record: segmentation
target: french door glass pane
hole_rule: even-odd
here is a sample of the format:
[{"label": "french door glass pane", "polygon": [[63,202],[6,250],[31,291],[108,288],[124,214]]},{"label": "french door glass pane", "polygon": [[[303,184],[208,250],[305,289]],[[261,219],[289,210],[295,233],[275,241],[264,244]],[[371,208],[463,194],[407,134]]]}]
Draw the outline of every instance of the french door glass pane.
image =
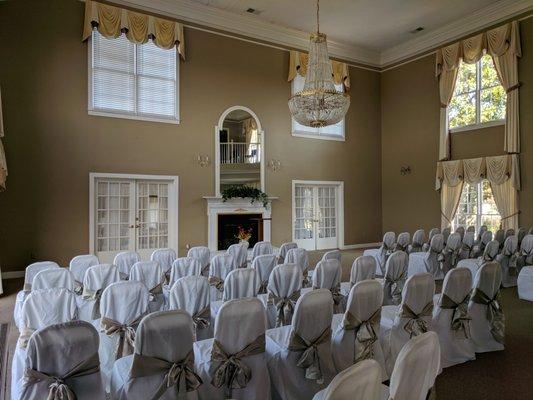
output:
[{"label": "french door glass pane", "polygon": [[114,181],[98,181],[96,188],[97,190],[97,211],[96,243],[98,252],[107,251],[116,251],[127,250],[129,246],[129,198],[131,187],[130,183],[122,183]]},{"label": "french door glass pane", "polygon": [[139,182],[137,199],[138,209],[138,249],[151,249],[168,247],[168,192],[167,183],[159,183]]},{"label": "french door glass pane", "polygon": [[334,187],[326,187],[318,187],[318,214],[319,218],[318,231],[319,238],[330,238],[336,236],[336,191]]},{"label": "french door glass pane", "polygon": [[307,186],[295,186],[295,225],[294,227],[296,239],[311,239],[314,237],[313,226],[313,187]]}]

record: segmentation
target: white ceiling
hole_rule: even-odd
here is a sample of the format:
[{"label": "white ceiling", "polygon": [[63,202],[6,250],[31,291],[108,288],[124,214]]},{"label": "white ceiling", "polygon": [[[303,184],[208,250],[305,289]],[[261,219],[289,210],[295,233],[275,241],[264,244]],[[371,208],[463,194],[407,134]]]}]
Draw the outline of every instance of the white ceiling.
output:
[{"label": "white ceiling", "polygon": [[[412,38],[417,35],[409,32],[418,27],[424,27],[425,32],[433,30],[500,0],[323,0],[320,4],[320,19],[321,31],[327,34],[329,39],[374,50],[382,51]],[[260,12],[255,18],[288,28],[309,32],[316,31],[316,0],[192,0],[200,3],[235,13],[251,15],[245,11],[250,7]]]}]

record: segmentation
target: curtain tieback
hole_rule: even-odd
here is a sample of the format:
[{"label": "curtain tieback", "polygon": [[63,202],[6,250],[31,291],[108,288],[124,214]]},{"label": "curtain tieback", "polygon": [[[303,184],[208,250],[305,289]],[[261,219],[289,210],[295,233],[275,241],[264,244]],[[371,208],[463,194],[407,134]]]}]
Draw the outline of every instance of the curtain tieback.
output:
[{"label": "curtain tieback", "polygon": [[315,380],[317,384],[321,384],[325,381],[322,372],[317,347],[321,344],[327,344],[331,339],[331,328],[329,325],[314,341],[310,342],[304,339],[293,330],[291,334],[288,350],[293,351],[301,351],[303,352],[296,365],[301,368],[305,368],[305,378],[311,380]]},{"label": "curtain tieback", "polygon": [[398,278],[391,277],[386,275],[385,279],[385,283],[388,283],[390,286],[390,293],[393,300],[397,301],[401,301],[401,293],[403,288],[401,284],[404,277],[402,275]]},{"label": "curtain tieback", "polygon": [[374,357],[374,344],[378,339],[375,330],[375,326],[379,326],[381,317],[381,309],[378,309],[371,317],[366,320],[362,321],[348,310],[344,315],[342,324],[345,330],[355,330],[354,357],[354,363]]},{"label": "curtain tieback", "polygon": [[520,82],[506,89],[506,92],[507,94],[520,88],[521,87],[521,83]]},{"label": "curtain tieback", "polygon": [[194,325],[195,323],[196,329],[203,329],[207,328],[210,324],[210,305],[208,304],[207,306],[200,310],[195,314],[192,317]]},{"label": "curtain tieback", "polygon": [[274,304],[276,308],[276,327],[282,326],[288,324],[290,324],[294,310],[295,305],[297,301],[300,296],[300,290],[295,290],[290,296],[286,297],[279,297],[269,292],[268,301]]},{"label": "curtain tieback", "polygon": [[175,363],[154,357],[138,354],[134,354],[130,373],[130,377],[135,378],[156,375],[164,373],[164,379],[150,399],[155,400],[159,400],[170,387],[177,387],[177,393],[184,393],[197,390],[203,382],[199,375],[194,370],[194,354],[192,349],[183,360]]},{"label": "curtain tieback", "polygon": [[83,290],[82,298],[87,301],[94,301],[91,317],[93,320],[96,319],[100,318],[100,303],[102,291],[102,289],[99,289],[95,291],[85,288]]},{"label": "curtain tieback", "polygon": [[484,292],[477,287],[473,292],[471,299],[474,303],[485,305],[487,306],[486,317],[490,324],[491,328],[491,333],[493,337],[497,342],[502,343],[504,342],[504,334],[505,326],[504,315],[499,302],[499,290],[492,299]]},{"label": "curtain tieback", "polygon": [[116,359],[132,354],[134,350],[134,344],[136,329],[137,326],[140,322],[144,315],[141,315],[129,324],[122,324],[110,318],[106,317],[101,317],[101,327],[107,336],[112,336],[118,333],[119,337],[115,355]]},{"label": "curtain tieback", "polygon": [[511,218],[517,215],[521,214],[521,210],[518,210],[518,211],[508,216],[504,217],[501,218],[501,221]]},{"label": "curtain tieback", "polygon": [[96,353],[91,356],[77,365],[63,376],[59,377],[50,375],[33,369],[27,368],[24,372],[24,380],[30,384],[35,384],[39,382],[50,382],[48,395],[45,400],[76,400],[77,396],[67,384],[66,381],[71,379],[94,374],[100,370],[98,353]]},{"label": "curtain tieback", "polygon": [[470,298],[469,294],[459,303],[454,302],[449,296],[443,293],[440,299],[439,306],[443,309],[449,309],[453,310],[453,313],[451,321],[451,328],[458,339],[466,339],[470,338],[470,322],[471,318],[468,313],[468,305]]},{"label": "curtain tieback", "polygon": [[402,318],[407,318],[408,320],[404,326],[404,330],[409,334],[410,338],[417,336],[428,331],[427,321],[422,318],[427,317],[431,317],[433,309],[433,300],[424,307],[420,313],[416,314],[408,305],[404,303],[401,307],[399,316]]},{"label": "curtain tieback", "polygon": [[440,103],[440,108],[444,108],[444,109],[448,107],[448,105],[444,103]]},{"label": "curtain tieback", "polygon": [[218,291],[223,292],[224,286],[224,282],[220,277],[214,276],[209,276],[208,280],[209,284],[210,285],[215,287]]}]

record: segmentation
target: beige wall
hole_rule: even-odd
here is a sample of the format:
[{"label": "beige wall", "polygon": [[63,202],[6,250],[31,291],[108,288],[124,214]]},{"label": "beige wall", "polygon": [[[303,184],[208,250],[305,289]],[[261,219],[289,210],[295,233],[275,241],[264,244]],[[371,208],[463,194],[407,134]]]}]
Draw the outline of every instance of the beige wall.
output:
[{"label": "beige wall", "polygon": [[183,123],[176,125],[87,116],[87,45],[81,42],[83,3],[70,0],[47,2],[36,0],[0,2],[0,80],[4,104],[5,144],[9,169],[8,190],[0,195],[0,260],[3,271],[21,269],[33,259],[54,259],[65,265],[72,256],[88,251],[88,172],[105,172],[180,175],[179,218],[179,250],[182,255],[186,246],[207,242],[207,220],[204,196],[214,195],[214,167],[202,168],[194,161],[197,154],[214,155],[214,127],[220,115],[227,107],[237,104],[248,106],[257,113],[265,130],[266,158],[278,158],[282,164],[281,171],[265,173],[267,194],[281,198],[273,204],[273,241],[278,244],[291,238],[291,180],[297,179],[345,181],[345,244],[375,242],[381,234],[381,163],[380,74],[351,67],[352,102],[346,121],[346,142],[311,140],[291,137],[287,100],[290,95],[290,86],[286,81],[288,62],[287,52],[186,28],[187,61],[180,65],[180,109]]}]

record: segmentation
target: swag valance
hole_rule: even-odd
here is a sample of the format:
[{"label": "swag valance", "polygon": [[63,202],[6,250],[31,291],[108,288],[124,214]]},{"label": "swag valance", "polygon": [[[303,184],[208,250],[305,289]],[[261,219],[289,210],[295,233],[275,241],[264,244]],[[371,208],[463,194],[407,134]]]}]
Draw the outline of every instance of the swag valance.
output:
[{"label": "swag valance", "polygon": [[[308,54],[296,51],[290,51],[290,57],[288,79],[289,82],[293,80],[298,73],[301,77],[306,77],[308,62]],[[343,83],[346,89],[349,89],[350,85],[349,70],[347,63],[332,60],[333,77],[335,85]]]},{"label": "swag valance", "polygon": [[176,46],[178,52],[183,59],[185,59],[185,44],[183,31],[183,27],[180,23],[133,11],[90,0],[86,0],[85,5],[85,16],[83,36],[83,41],[87,40],[91,35],[94,28],[96,28],[100,34],[108,38],[118,38],[123,32],[131,42],[140,44],[145,43],[151,39],[159,47],[165,49],[170,49]]}]

